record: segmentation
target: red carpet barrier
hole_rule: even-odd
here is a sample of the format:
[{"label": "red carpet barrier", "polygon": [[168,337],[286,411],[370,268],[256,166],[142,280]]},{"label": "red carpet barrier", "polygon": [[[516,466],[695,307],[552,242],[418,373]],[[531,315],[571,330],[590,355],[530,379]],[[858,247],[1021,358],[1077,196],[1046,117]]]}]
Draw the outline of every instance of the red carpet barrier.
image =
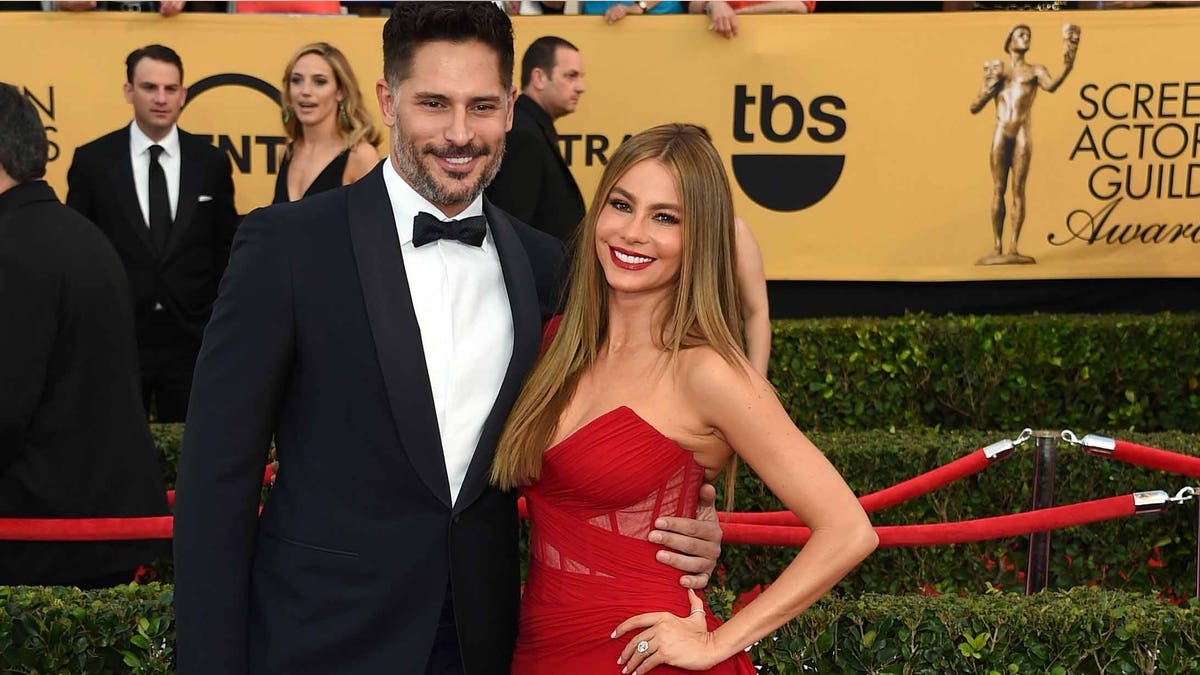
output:
[{"label": "red carpet barrier", "polygon": [[[1157,513],[1195,491],[1187,487],[1173,498],[1163,491],[1144,492],[1015,514],[948,523],[875,527],[883,547],[944,545],[1013,537],[1129,516],[1139,513]],[[46,519],[22,518],[0,518],[0,540],[21,541],[91,541],[147,539],[170,539],[173,535],[172,516],[137,518]],[[1028,436],[1025,432],[1016,440],[996,443],[914,478],[860,498],[866,511],[876,511],[926,493],[980,471],[1006,455]],[[766,513],[720,513],[726,544],[802,546],[812,534],[794,515],[787,511]],[[1070,431],[1062,434],[1069,443],[1083,446],[1088,452],[1141,466],[1200,478],[1200,458],[1091,435],[1079,440]],[[264,469],[263,484],[269,485],[274,474],[270,464]],[[517,501],[520,516],[528,517],[524,498]],[[174,490],[167,493],[169,503],[174,504]]]},{"label": "red carpet barrier", "polygon": [[[881,546],[931,546],[1003,538],[1079,525],[1142,513],[1162,511],[1170,500],[1166,492],[1157,491],[1132,494],[1023,513],[966,521],[921,525],[876,527]],[[0,519],[0,540],[47,541],[83,541],[172,538],[173,517],[164,516],[147,518],[57,519]],[[725,544],[741,544],[802,546],[812,534],[806,527],[726,523],[723,527]]]},{"label": "red carpet barrier", "polygon": [[173,538],[173,516],[160,516],[158,517],[126,518],[61,519],[0,518],[0,540],[17,541],[97,541],[120,540],[167,539]]},{"label": "red carpet barrier", "polygon": [[[1143,492],[1023,513],[958,522],[900,526],[880,526],[875,528],[882,547],[915,547],[963,543],[1011,537],[1125,517],[1140,512],[1155,512],[1163,509],[1144,508],[1140,511],[1137,504]],[[806,527],[728,523],[721,525],[724,533],[723,543],[787,546],[802,546],[811,537],[811,530]],[[1165,506],[1167,494],[1153,493]]]},{"label": "red carpet barrier", "polygon": [[1074,435],[1064,431],[1063,438],[1073,444],[1082,445],[1085,451],[1091,454],[1138,466],[1184,475],[1195,478],[1200,478],[1200,457],[1189,456],[1119,440],[1089,434],[1080,440],[1075,440]]},{"label": "red carpet barrier", "polygon": [[[888,488],[860,497],[859,502],[868,514],[926,494],[961,479],[975,474],[991,465],[995,461],[1007,455],[989,456],[985,448],[970,454],[923,474]],[[735,524],[751,524],[769,526],[802,526],[799,519],[789,511],[770,512],[721,512],[719,516],[722,523]]]}]

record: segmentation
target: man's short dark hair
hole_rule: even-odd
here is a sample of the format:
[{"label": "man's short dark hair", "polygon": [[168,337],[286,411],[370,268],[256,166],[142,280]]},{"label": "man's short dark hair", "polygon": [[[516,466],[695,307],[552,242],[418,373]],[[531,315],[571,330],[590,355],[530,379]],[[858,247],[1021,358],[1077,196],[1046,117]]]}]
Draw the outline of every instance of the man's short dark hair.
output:
[{"label": "man's short dark hair", "polygon": [[127,57],[125,62],[127,81],[132,84],[133,76],[136,66],[142,59],[147,58],[175,65],[179,69],[181,84],[183,77],[183,66],[181,58],[173,49],[159,44],[152,44],[133,51]]},{"label": "man's short dark hair", "polygon": [[555,36],[543,36],[534,41],[527,49],[523,56],[521,66],[521,76],[520,80],[522,89],[526,88],[531,81],[532,73],[535,68],[542,69],[548,76],[556,64],[556,53],[559,46],[575,51],[579,51],[573,44],[562,38]]},{"label": "man's short dark hair", "polygon": [[512,24],[507,15],[493,2],[397,2],[383,30],[384,71],[387,82],[393,89],[409,76],[414,54],[420,46],[433,41],[445,41],[460,43],[476,40],[494,49],[498,54],[500,79],[506,89],[511,88],[514,57]]},{"label": "man's short dark hair", "polygon": [[15,86],[0,82],[0,128],[0,166],[18,184],[44,177],[48,156],[48,143],[45,129],[34,106]]}]

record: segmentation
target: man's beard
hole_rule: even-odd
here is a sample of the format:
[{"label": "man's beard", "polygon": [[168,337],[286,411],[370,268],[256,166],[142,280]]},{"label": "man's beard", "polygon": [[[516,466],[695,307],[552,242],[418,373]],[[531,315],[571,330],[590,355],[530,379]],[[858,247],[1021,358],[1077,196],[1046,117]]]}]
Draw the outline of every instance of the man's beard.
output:
[{"label": "man's beard", "polygon": [[[473,143],[463,147],[450,146],[438,148],[430,144],[418,151],[415,142],[407,140],[401,135],[395,147],[395,153],[400,173],[418,194],[433,204],[442,205],[468,204],[478,197],[497,175],[504,152],[503,138],[494,151]],[[426,153],[439,157],[467,155],[481,157],[485,162],[477,180],[473,185],[458,187],[447,187],[439,184],[428,167],[421,159]],[[456,180],[466,178],[470,172],[448,172],[448,176]]]}]

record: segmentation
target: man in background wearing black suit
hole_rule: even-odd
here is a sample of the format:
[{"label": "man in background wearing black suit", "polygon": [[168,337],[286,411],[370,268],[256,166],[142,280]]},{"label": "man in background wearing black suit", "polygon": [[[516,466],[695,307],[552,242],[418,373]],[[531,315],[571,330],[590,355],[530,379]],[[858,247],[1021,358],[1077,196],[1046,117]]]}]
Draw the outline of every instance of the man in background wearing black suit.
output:
[{"label": "man in background wearing black suit", "polygon": [[[515,497],[487,480],[497,440],[541,343],[542,323],[555,306],[562,279],[563,244],[516,220],[483,198],[482,191],[498,170],[515,97],[511,22],[494,3],[401,2],[383,28],[385,77],[375,84],[383,120],[393,133],[389,157],[355,184],[252,212],[241,225],[198,362],[178,481],[175,523],[177,671],[178,675],[383,675],[490,675],[509,672],[516,634],[519,597],[518,522]],[[684,519],[710,543],[696,559],[671,553],[665,562],[707,576],[719,551],[720,530],[714,515],[707,523]],[[280,471],[260,518],[258,512],[263,467],[272,437],[278,449]]]},{"label": "man in background wearing black suit", "polygon": [[500,172],[487,190],[487,196],[495,204],[520,220],[554,236],[564,242],[569,242],[585,212],[585,205],[579,189],[561,153],[554,121],[574,111],[585,88],[582,56],[575,46],[560,37],[544,36],[534,41],[522,57],[521,79],[522,95],[516,100],[512,127],[506,138],[506,152]]},{"label": "man in background wearing black suit", "polygon": [[[114,249],[91,223],[58,202],[53,190],[42,180],[47,160],[47,137],[35,109],[16,88],[0,82],[0,257],[0,517],[45,518],[158,516],[168,513],[161,474],[140,400],[136,372],[136,350],[127,280]],[[136,569],[167,549],[162,542],[0,542],[0,585],[55,584],[96,588],[131,582]]]},{"label": "man in background wearing black suit", "polygon": [[124,264],[130,282],[136,319],[143,404],[160,423],[184,421],[195,361],[237,225],[231,164],[227,156],[204,140],[180,130],[176,124],[186,97],[181,59],[173,50],[158,44],[132,51],[126,61],[125,98],[133,106],[134,118],[129,125],[78,148],[69,171],[67,204],[96,224],[112,242]]}]

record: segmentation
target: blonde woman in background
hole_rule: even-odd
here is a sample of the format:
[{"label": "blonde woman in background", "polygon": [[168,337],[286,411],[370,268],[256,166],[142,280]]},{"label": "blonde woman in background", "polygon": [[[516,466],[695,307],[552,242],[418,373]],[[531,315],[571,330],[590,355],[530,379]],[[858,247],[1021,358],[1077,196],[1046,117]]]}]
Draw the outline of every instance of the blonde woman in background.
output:
[{"label": "blonde woman in background", "polygon": [[373,168],[380,161],[376,146],[382,137],[365,107],[359,85],[347,60],[340,50],[324,41],[303,46],[292,56],[285,70],[282,91],[282,121],[289,142],[281,157],[273,203],[294,201],[319,192],[355,182]]}]

